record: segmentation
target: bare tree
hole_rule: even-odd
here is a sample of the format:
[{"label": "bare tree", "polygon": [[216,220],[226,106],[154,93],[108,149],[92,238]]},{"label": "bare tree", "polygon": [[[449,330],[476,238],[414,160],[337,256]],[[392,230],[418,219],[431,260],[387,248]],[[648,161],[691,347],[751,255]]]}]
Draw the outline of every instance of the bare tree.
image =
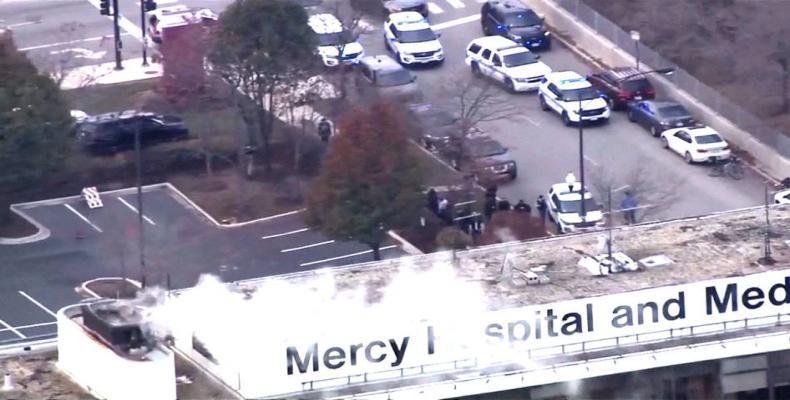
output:
[{"label": "bare tree", "polygon": [[[349,6],[345,0],[335,0],[326,5],[329,11],[340,20],[349,37],[356,41],[365,30],[361,23],[362,12]],[[332,80],[339,93],[339,99],[345,100],[348,92],[348,84],[349,76],[353,71],[352,65],[341,64],[331,69],[331,73],[326,76]],[[338,57],[342,56],[348,43],[348,40],[341,40],[335,47],[337,51]]]},{"label": "bare tree", "polygon": [[658,169],[647,167],[640,163],[628,168],[618,168],[594,167],[590,169],[589,176],[590,186],[599,199],[607,199],[610,191],[612,191],[613,213],[621,212],[618,200],[622,198],[621,192],[630,191],[637,199],[640,207],[637,213],[638,219],[643,221],[658,217],[679,199],[680,187],[686,182],[682,179],[678,179]]},{"label": "bare tree", "polygon": [[782,72],[781,83],[781,92],[782,100],[781,113],[785,114],[790,113],[790,36],[790,30],[784,28],[778,35],[774,50],[770,57],[779,64]]},{"label": "bare tree", "polygon": [[[477,135],[484,134],[480,127],[483,123],[512,117],[520,114],[521,110],[501,88],[495,87],[489,82],[475,78],[471,78],[462,84],[449,80],[445,81],[441,84],[440,91],[443,98],[448,99],[451,110],[458,116],[458,134],[450,137],[450,142],[442,151],[448,159],[458,161],[466,159],[469,141]],[[469,164],[465,166],[463,162],[459,162],[453,165],[463,172],[476,175],[477,171],[469,170]],[[486,176],[475,176],[479,179],[486,179]]]}]

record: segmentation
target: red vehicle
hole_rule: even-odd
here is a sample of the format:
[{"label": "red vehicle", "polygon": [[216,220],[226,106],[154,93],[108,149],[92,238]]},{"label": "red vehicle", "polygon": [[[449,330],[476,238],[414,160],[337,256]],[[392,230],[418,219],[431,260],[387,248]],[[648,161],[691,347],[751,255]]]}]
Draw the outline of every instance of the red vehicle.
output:
[{"label": "red vehicle", "polygon": [[606,96],[611,110],[624,109],[627,104],[632,101],[639,101],[655,98],[655,89],[648,79],[636,69],[632,67],[618,67],[611,70],[597,72],[590,75],[587,78],[589,82]]}]

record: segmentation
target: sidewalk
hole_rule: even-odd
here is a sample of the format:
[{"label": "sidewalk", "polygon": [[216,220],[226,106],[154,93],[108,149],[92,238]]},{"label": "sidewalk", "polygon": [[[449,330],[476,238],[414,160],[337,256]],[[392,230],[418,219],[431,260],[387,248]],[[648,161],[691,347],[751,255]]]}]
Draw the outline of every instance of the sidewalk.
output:
[{"label": "sidewalk", "polygon": [[[95,85],[103,85],[137,81],[147,79],[158,78],[162,76],[162,64],[149,62],[149,66],[142,66],[142,57],[124,60],[122,70],[115,70],[115,61],[96,65],[90,65],[76,68],[66,73],[61,85],[61,90],[70,90]],[[301,129],[301,121],[305,120],[312,124],[312,131],[323,116],[308,105],[299,105],[293,109],[293,115],[284,107],[276,107],[275,115],[286,124]],[[319,74],[306,80],[297,90],[302,92],[313,91],[322,99],[337,97],[338,93],[335,87],[324,79]]]},{"label": "sidewalk", "polygon": [[151,63],[147,66],[142,66],[142,58],[135,58],[123,60],[123,70],[115,70],[115,62],[111,62],[95,65],[84,66],[76,68],[66,73],[61,85],[61,90],[70,90],[93,85],[101,85],[135,81],[160,77],[162,74],[162,66],[158,63]]}]

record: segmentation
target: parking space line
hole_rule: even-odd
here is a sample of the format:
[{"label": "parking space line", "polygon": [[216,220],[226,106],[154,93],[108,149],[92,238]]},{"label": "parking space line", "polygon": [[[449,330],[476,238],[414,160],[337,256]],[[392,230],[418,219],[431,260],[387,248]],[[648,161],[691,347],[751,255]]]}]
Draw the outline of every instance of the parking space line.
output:
[{"label": "parking space line", "polygon": [[596,162],[592,159],[586,155],[584,155],[584,159],[589,162],[596,167],[599,167],[600,165],[600,164]]},{"label": "parking space line", "polygon": [[[53,322],[39,323],[20,326],[13,327],[18,330],[22,330],[32,328],[46,326],[53,325],[57,324],[57,321],[51,321]],[[0,329],[0,332],[10,331],[12,329],[8,328],[2,328],[4,329]]]},{"label": "parking space line", "polygon": [[103,233],[103,232],[99,227],[94,224],[88,219],[67,203],[62,204],[68,209],[71,211],[97,231],[101,233]]},{"label": "parking space line", "polygon": [[458,0],[446,0],[449,4],[455,8],[465,8],[465,4],[462,2]]},{"label": "parking space line", "polygon": [[430,13],[433,14],[439,14],[443,13],[443,9],[433,2],[428,2],[428,8]]},{"label": "parking space line", "polygon": [[23,291],[19,290],[19,294],[25,297],[30,301],[43,310],[52,316],[56,318],[57,318],[57,315],[49,309]]},{"label": "parking space line", "polygon": [[[346,258],[372,253],[373,250],[367,250],[359,252],[330,258],[318,260],[300,264],[300,266],[308,266],[325,262],[333,261]],[[396,245],[391,245],[389,246],[382,247],[378,250],[381,251],[386,250],[397,247]]]},{"label": "parking space line", "polygon": [[333,240],[329,240],[327,241],[321,242],[303,246],[287,249],[281,250],[281,253],[285,253],[315,247],[323,245],[330,244],[336,242]]},{"label": "parking space line", "polygon": [[301,228],[303,229],[299,229],[287,232],[276,234],[264,236],[261,237],[261,239],[268,239],[280,237],[303,232],[310,230],[310,228]]},{"label": "parking space line", "polygon": [[473,22],[479,20],[481,17],[479,13],[473,15],[456,19],[444,22],[434,25],[432,25],[432,29],[435,31],[444,29],[467,23]]},{"label": "parking space line", "polygon": [[0,318],[0,325],[5,326],[8,330],[12,332],[21,338],[22,338],[24,339],[28,337],[26,336],[20,332],[15,328],[8,324]]},{"label": "parking space line", "polygon": [[[134,212],[139,215],[139,213],[138,209],[129,203],[121,197],[116,198],[120,201],[130,209]],[[147,222],[152,225],[156,225],[151,219],[143,214],[142,218]]]}]

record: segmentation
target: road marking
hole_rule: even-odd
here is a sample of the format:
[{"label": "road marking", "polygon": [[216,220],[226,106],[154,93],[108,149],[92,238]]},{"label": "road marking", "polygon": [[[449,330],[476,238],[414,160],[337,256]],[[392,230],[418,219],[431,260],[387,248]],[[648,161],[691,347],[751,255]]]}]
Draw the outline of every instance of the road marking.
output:
[{"label": "road marking", "polygon": [[428,2],[428,7],[429,13],[434,14],[440,14],[444,12],[443,9],[433,2]]},{"label": "road marking", "polygon": [[521,117],[525,119],[529,122],[535,126],[540,126],[540,124],[534,120],[529,117],[525,115],[521,115]]},{"label": "road marking", "polygon": [[432,25],[432,29],[435,31],[444,29],[471,22],[477,21],[481,18],[479,13],[473,15],[452,20],[441,23],[440,24]]},{"label": "road marking", "polygon": [[[374,250],[368,250],[355,253],[319,260],[308,262],[299,265],[302,266],[308,266],[325,262],[333,261],[341,259],[348,258],[360,255],[372,253]],[[397,247],[396,245],[391,245],[389,246],[381,247],[378,251],[382,251]]]},{"label": "road marking", "polygon": [[[59,42],[47,44],[32,46],[27,47],[19,49],[19,51],[28,51],[60,46],[72,44],[85,42],[107,40],[111,40],[112,36],[99,36],[83,39],[75,40],[63,42]],[[121,36],[128,36],[128,33],[122,33]]]},{"label": "road marking", "polygon": [[[119,26],[135,38],[142,41],[142,33],[141,29],[124,16],[119,15]],[[100,8],[100,0],[88,0],[89,4],[90,2],[98,11]],[[114,16],[107,16],[108,19],[112,20]]]},{"label": "road marking", "polygon": [[67,203],[64,203],[64,206],[71,211],[97,231],[101,233],[103,233],[103,232],[99,227],[94,224],[87,218],[80,213]]},{"label": "road marking", "polygon": [[465,8],[465,4],[459,0],[446,0],[450,5],[457,9],[460,8]]},{"label": "road marking", "polygon": [[[51,322],[41,323],[25,325],[21,326],[16,326],[15,329],[20,330],[21,330],[38,327],[54,325],[57,324],[57,321],[53,321]],[[10,331],[10,329],[8,328],[2,328],[4,329],[0,329],[0,332]],[[87,300],[91,300],[93,299],[89,299]]]},{"label": "road marking", "polygon": [[1,319],[0,320],[0,325],[4,326],[9,330],[21,338],[26,339],[27,337],[16,329]]},{"label": "road marking", "polygon": [[57,318],[57,315],[49,309],[23,291],[19,290],[18,293],[25,297],[36,305],[40,308],[54,317]]},{"label": "road marking", "polygon": [[[139,215],[139,213],[138,209],[126,201],[121,197],[116,198],[120,201],[134,212]],[[144,215],[141,217],[150,224],[152,225],[156,225],[151,219]]]},{"label": "road marking", "polygon": [[303,229],[299,229],[287,232],[276,234],[264,236],[261,237],[261,239],[267,239],[285,236],[298,233],[304,232],[309,230],[311,228],[301,228]]},{"label": "road marking", "polygon": [[586,155],[585,154],[584,159],[589,162],[593,165],[599,168],[600,164],[596,162],[592,159]]},{"label": "road marking", "polygon": [[333,243],[336,241],[332,240],[329,240],[327,241],[321,242],[303,246],[287,249],[281,250],[281,253],[285,253],[315,247]]},{"label": "road marking", "polygon": [[40,23],[40,21],[25,21],[27,22],[23,22],[7,25],[4,27],[8,28],[15,28],[23,26],[35,24]]}]

